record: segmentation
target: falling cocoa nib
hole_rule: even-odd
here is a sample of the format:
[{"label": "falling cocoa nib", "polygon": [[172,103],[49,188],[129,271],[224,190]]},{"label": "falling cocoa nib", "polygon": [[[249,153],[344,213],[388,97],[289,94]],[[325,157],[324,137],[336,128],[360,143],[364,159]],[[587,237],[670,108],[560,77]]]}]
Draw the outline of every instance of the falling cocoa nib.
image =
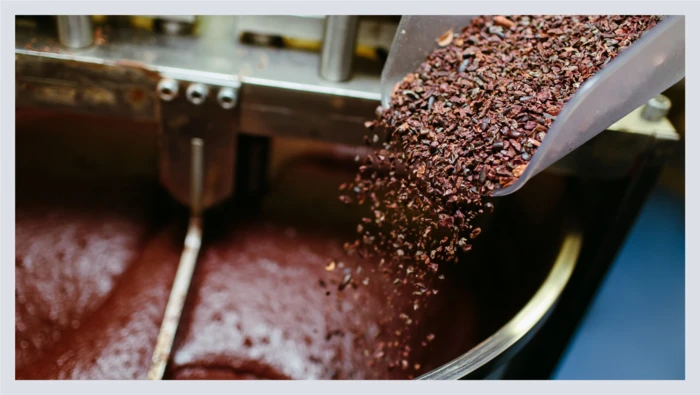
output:
[{"label": "falling cocoa nib", "polygon": [[[522,174],[560,110],[584,82],[656,24],[659,18],[655,16],[496,16],[492,17],[476,17],[462,30],[449,30],[436,39],[438,46],[419,67],[396,85],[388,107],[377,111],[376,126],[386,130],[388,141],[379,144],[362,166],[347,196],[340,199],[347,203],[364,201],[372,209],[374,227],[365,226],[363,236],[373,236],[372,242],[361,240],[361,244],[376,252],[394,251],[394,261],[416,260],[429,270],[429,264],[456,262],[460,248],[459,240],[470,234],[474,218],[493,209],[492,203],[483,211],[482,197],[514,183]],[[376,134],[371,131],[367,141],[377,143]],[[441,230],[435,237],[430,229]],[[416,253],[430,250],[430,255]]]},{"label": "falling cocoa nib", "polygon": [[437,42],[440,47],[444,47],[452,43],[454,37],[454,33],[452,29],[451,29],[442,34],[437,40]]},{"label": "falling cocoa nib", "polygon": [[[497,190],[513,184],[525,171],[559,112],[582,84],[659,22],[658,16],[614,16],[510,16],[476,17],[462,30],[449,30],[436,39],[436,49],[413,71],[395,85],[387,108],[377,108],[376,119],[365,124],[371,130],[364,141],[375,150],[364,159],[354,180],[343,189],[342,203],[364,205],[369,211],[355,242],[345,244],[349,252],[362,250],[365,257],[373,253],[382,257],[381,271],[392,279],[397,293],[404,286],[435,277],[444,279],[438,266],[456,262],[472,248],[472,241],[480,232],[474,221],[480,216],[493,211],[495,205],[482,199]],[[423,292],[413,306],[424,307],[431,292]],[[404,269],[410,265],[414,268],[409,274]],[[383,128],[385,138],[377,138]]]},{"label": "falling cocoa nib", "polygon": [[349,273],[345,275],[341,283],[338,287],[339,292],[340,291],[342,291],[351,283],[352,277]]}]

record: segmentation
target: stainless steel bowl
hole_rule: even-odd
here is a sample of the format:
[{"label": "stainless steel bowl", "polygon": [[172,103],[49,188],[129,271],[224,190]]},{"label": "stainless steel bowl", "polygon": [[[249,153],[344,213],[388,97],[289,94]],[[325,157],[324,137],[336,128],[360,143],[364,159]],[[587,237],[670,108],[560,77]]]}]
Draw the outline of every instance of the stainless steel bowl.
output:
[{"label": "stainless steel bowl", "polygon": [[492,335],[470,350],[457,358],[417,378],[419,380],[454,380],[468,377],[478,372],[483,373],[485,378],[494,379],[500,378],[507,367],[509,361],[529,340],[545,321],[552,310],[569,280],[574,268],[581,249],[581,235],[577,232],[570,232],[564,239],[557,258],[546,279],[536,293],[522,309],[506,324]]}]

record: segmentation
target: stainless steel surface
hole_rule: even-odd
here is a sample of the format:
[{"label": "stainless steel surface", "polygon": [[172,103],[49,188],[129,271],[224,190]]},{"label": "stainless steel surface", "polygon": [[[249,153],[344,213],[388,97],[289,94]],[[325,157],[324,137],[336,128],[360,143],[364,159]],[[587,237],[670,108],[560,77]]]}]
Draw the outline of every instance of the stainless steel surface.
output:
[{"label": "stainless steel surface", "polygon": [[[248,33],[263,36],[276,36],[294,40],[300,40],[310,43],[322,42],[326,16],[320,15],[245,15],[236,17],[237,35]],[[391,45],[398,22],[386,16],[370,16],[364,15],[359,17],[359,22],[357,32],[357,45],[368,48],[381,48],[388,51]]]},{"label": "stainless steel surface", "polygon": [[663,120],[671,109],[671,101],[667,97],[663,95],[659,95],[651,99],[643,106],[643,110],[641,116],[646,120],[654,122]]},{"label": "stainless steel surface", "polygon": [[177,97],[179,93],[179,86],[178,82],[172,79],[165,78],[160,80],[157,86],[157,89],[160,99],[166,101],[171,101]]},{"label": "stainless steel surface", "polygon": [[523,341],[535,331],[553,308],[572,274],[581,249],[582,241],[581,234],[572,231],[565,239],[558,256],[547,278],[539,289],[526,305],[505,325],[484,341],[461,356],[419,377],[418,380],[456,380],[467,376],[498,358],[503,358],[507,352],[513,352],[519,342]]},{"label": "stainless steel surface", "polygon": [[237,34],[249,33],[266,36],[281,36],[294,39],[313,41],[319,41],[322,39],[325,16],[321,15],[249,15],[244,16],[236,16]]},{"label": "stainless steel surface", "polygon": [[209,94],[209,89],[204,85],[200,83],[193,83],[188,86],[186,91],[186,95],[189,102],[195,105],[199,105],[203,103],[207,100],[208,92]]},{"label": "stainless steel surface", "polygon": [[60,43],[66,47],[74,49],[79,49],[86,48],[92,45],[94,33],[93,32],[90,16],[84,15],[62,15],[57,16],[58,34]]},{"label": "stainless steel surface", "polygon": [[319,72],[322,77],[330,81],[338,82],[348,80],[352,73],[352,68],[357,38],[357,31],[359,20],[359,16],[334,15],[332,16],[327,16],[324,27],[323,42],[321,51],[320,66]]},{"label": "stainless steel surface", "polygon": [[[362,125],[373,112],[379,100],[377,81],[381,65],[361,67],[354,71],[352,80],[342,83],[336,83],[325,80],[318,75],[319,54],[305,51],[263,48],[243,45],[232,38],[230,17],[209,17],[201,26],[202,33],[199,37],[183,36],[156,36],[143,32],[128,30],[115,30],[106,43],[79,53],[58,48],[49,38],[33,31],[18,31],[16,53],[26,67],[17,73],[18,78],[39,78],[55,86],[63,86],[85,78],[77,72],[68,76],[59,75],[50,69],[38,69],[32,64],[41,62],[54,67],[61,62],[89,68],[100,66],[127,69],[136,69],[156,76],[148,89],[154,91],[160,77],[191,80],[215,86],[242,87],[239,93],[240,128],[247,133],[258,135],[309,138],[355,145],[363,143],[364,129]],[[27,92],[20,89],[16,95],[28,105],[53,105],[45,101],[40,101]],[[99,84],[99,78],[94,77],[93,86]],[[111,107],[104,107],[99,111],[108,111]],[[130,83],[125,74],[123,83]],[[36,43],[27,46],[33,38]]]},{"label": "stainless steel surface", "polygon": [[152,358],[152,363],[148,373],[148,380],[162,380],[171,354],[173,343],[175,338],[197,260],[202,238],[201,208],[204,172],[204,159],[203,140],[194,137],[190,142],[191,148],[191,198],[192,204],[189,225],[185,240],[184,247],[168,301]]},{"label": "stainless steel surface", "polygon": [[[342,83],[327,81],[318,75],[319,53],[248,46],[234,40],[236,28],[231,17],[202,17],[200,37],[181,37],[158,36],[130,30],[116,30],[106,43],[80,52],[74,52],[57,46],[50,38],[30,30],[18,30],[17,35],[17,106],[49,107],[67,110],[161,120],[163,116],[180,117],[192,111],[195,106],[180,107],[175,114],[157,108],[157,84],[162,78],[201,83],[210,87],[212,95],[225,86],[238,91],[236,111],[223,111],[220,105],[210,115],[229,130],[252,135],[309,139],[352,145],[362,145],[365,132],[362,123],[372,118],[379,101],[379,78],[382,67],[357,67],[351,79]],[[598,177],[619,177],[629,173],[636,159],[651,143],[663,145],[677,141],[678,135],[667,120],[651,123],[640,118],[640,110],[635,110],[592,141],[576,150],[566,158],[552,166],[550,170],[577,173]],[[610,150],[623,139],[626,147],[624,152]],[[179,200],[188,201],[185,190]],[[186,175],[188,169],[179,169]],[[199,107],[208,107],[208,102]]]},{"label": "stainless steel surface", "polygon": [[219,90],[217,96],[217,100],[222,108],[228,110],[234,108],[237,104],[238,98],[238,94],[236,89],[228,87],[224,87]]},{"label": "stainless steel surface", "polygon": [[122,61],[102,62],[95,60],[87,61],[75,55],[69,60],[45,56],[17,55],[15,59],[16,83],[16,108],[44,108],[73,113],[121,117],[149,121],[158,121],[156,86],[161,77],[158,73],[130,64],[124,65]]}]

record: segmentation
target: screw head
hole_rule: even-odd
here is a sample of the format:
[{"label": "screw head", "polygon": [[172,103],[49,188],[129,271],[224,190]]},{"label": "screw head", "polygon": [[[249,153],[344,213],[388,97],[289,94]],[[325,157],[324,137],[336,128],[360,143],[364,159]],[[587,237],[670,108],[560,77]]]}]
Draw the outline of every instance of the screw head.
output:
[{"label": "screw head", "polygon": [[188,87],[186,92],[186,96],[189,102],[195,105],[199,105],[203,103],[206,99],[208,94],[208,89],[205,85],[198,83],[193,83]]},{"label": "screw head", "polygon": [[225,87],[220,89],[217,96],[217,100],[221,107],[227,110],[231,109],[235,107],[237,103],[237,93],[235,89],[229,87]]},{"label": "screw head", "polygon": [[178,82],[172,79],[165,78],[160,80],[157,86],[157,91],[159,96],[161,100],[166,101],[172,101],[178,96],[179,92],[179,86]]}]

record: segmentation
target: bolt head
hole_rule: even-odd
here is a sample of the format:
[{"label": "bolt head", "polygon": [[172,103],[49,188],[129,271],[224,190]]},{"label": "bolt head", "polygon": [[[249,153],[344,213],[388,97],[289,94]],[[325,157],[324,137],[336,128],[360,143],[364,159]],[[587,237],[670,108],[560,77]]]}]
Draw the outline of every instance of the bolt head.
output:
[{"label": "bolt head", "polygon": [[205,85],[198,83],[193,83],[188,87],[186,92],[186,96],[189,102],[195,105],[200,105],[205,102],[208,94],[208,89]]},{"label": "bolt head", "polygon": [[157,93],[161,100],[168,102],[174,100],[178,96],[179,92],[179,86],[178,82],[172,79],[165,78],[159,81],[157,88]]},{"label": "bolt head", "polygon": [[227,110],[231,109],[235,107],[237,103],[237,93],[235,89],[229,87],[225,87],[220,89],[217,96],[217,100],[221,107]]}]

